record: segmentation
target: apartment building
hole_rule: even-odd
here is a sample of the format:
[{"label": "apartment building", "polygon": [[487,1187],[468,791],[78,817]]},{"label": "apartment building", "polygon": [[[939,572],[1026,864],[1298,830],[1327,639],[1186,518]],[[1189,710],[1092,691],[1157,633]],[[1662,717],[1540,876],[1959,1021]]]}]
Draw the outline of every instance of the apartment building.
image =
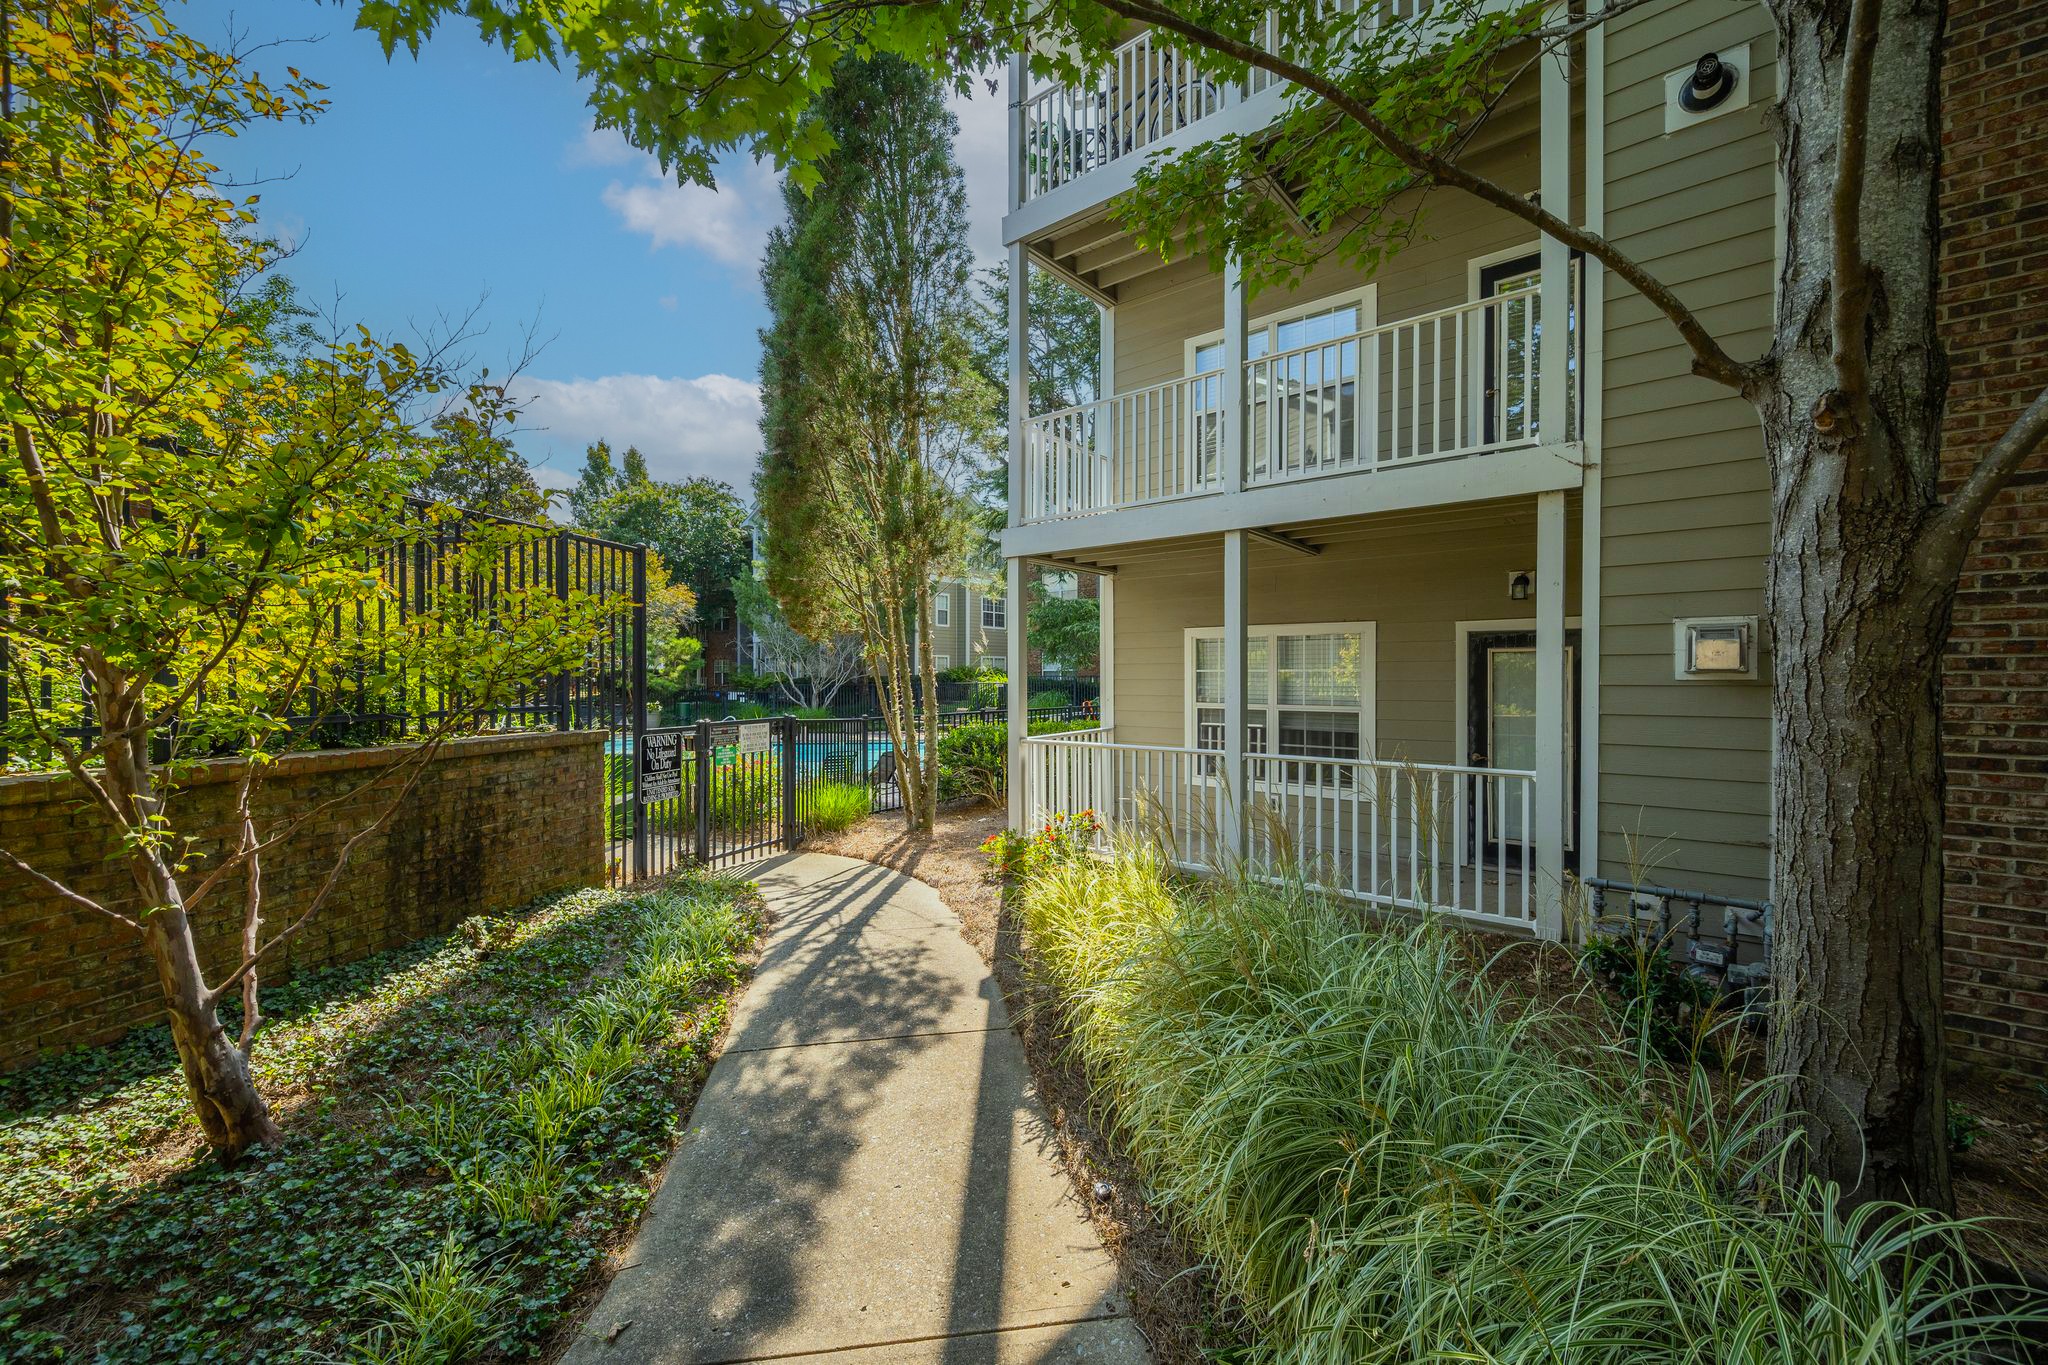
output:
[{"label": "apartment building", "polygon": [[[1103,575],[1103,729],[1013,740],[1012,822],[1085,806],[1168,830],[1186,861],[1299,851],[1331,889],[1381,906],[1442,908],[1489,927],[1559,937],[1568,871],[1765,899],[1770,893],[1770,661],[1761,629],[1769,488],[1754,410],[1691,370],[1680,338],[1638,293],[1496,208],[1438,191],[1422,232],[1369,273],[1325,263],[1293,290],[1249,296],[1234,262],[1143,254],[1108,212],[1147,155],[1269,125],[1288,96],[1276,83],[1226,90],[1203,81],[1152,33],[1137,33],[1104,73],[1069,88],[1011,72],[1012,501],[1003,544],[1013,594],[1035,564]],[[1612,238],[1700,310],[1735,355],[1759,353],[1770,341],[1779,213],[1774,147],[1775,35],[1763,5],[1656,0],[1590,31],[1576,62],[1534,61],[1467,148],[1476,169]],[[1950,941],[1963,945],[1954,1001],[1958,1055],[1999,1064],[2048,1058],[2047,976],[2048,908],[2041,891],[2042,692],[2026,683],[2048,584],[2038,477],[1994,514],[1995,549],[1971,570],[1953,676],[1972,683],[1955,718],[1961,816],[1952,837]],[[2039,357],[2045,261],[2022,228],[2042,207],[2024,172],[2048,142],[2019,65],[2048,8],[1965,1],[1952,9],[1972,67],[1956,136],[1983,164],[1951,171],[1957,213],[1994,216],[1967,258],[1982,289],[1951,311],[1977,329],[1961,347],[1958,422],[1995,423],[2016,346]],[[1103,308],[1103,398],[1056,413],[1025,412],[1026,271],[1053,271]],[[2034,159],[2001,166],[1981,144],[2020,137]],[[1709,56],[1720,70],[1711,100],[1682,97]],[[1010,632],[1013,671],[1030,642]]]}]

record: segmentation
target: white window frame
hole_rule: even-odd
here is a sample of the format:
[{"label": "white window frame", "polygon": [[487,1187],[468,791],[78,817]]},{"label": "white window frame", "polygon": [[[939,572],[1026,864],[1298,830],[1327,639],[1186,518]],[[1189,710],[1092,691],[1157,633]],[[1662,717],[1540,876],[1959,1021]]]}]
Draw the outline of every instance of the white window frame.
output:
[{"label": "white window frame", "polygon": [[933,599],[933,623],[935,628],[950,628],[951,588],[941,587],[935,591]]},{"label": "white window frame", "polygon": [[944,653],[933,653],[934,672],[943,672],[951,667],[951,655]]},{"label": "white window frame", "polygon": [[981,600],[981,625],[984,630],[1005,630],[1007,620],[1005,599],[984,594]]},{"label": "white window frame", "polygon": [[[1313,756],[1280,755],[1276,750],[1278,730],[1277,713],[1281,710],[1342,710],[1338,707],[1282,706],[1278,700],[1278,651],[1274,641],[1281,636],[1358,633],[1361,649],[1359,686],[1360,748],[1359,762],[1371,762],[1377,755],[1377,642],[1375,621],[1290,623],[1248,626],[1247,637],[1267,639],[1267,703],[1257,709],[1265,712],[1269,749],[1260,757],[1299,758],[1304,762],[1319,761]],[[1224,638],[1221,625],[1185,628],[1183,660],[1184,746],[1191,750],[1199,748],[1196,693],[1196,641]],[[1326,762],[1347,762],[1355,760],[1322,759]],[[1254,708],[1247,704],[1248,715]]]},{"label": "white window frame", "polygon": [[[1267,333],[1267,356],[1275,353],[1278,325],[1312,314],[1326,312],[1349,303],[1358,304],[1360,314],[1360,331],[1369,331],[1377,326],[1377,283],[1368,283],[1350,289],[1339,291],[1252,318],[1247,325],[1247,345],[1252,334],[1263,331]],[[1225,335],[1224,329],[1218,328],[1184,339],[1183,376],[1195,376],[1195,356],[1199,350],[1222,341]],[[1238,363],[1244,363],[1245,357],[1239,356]]]}]

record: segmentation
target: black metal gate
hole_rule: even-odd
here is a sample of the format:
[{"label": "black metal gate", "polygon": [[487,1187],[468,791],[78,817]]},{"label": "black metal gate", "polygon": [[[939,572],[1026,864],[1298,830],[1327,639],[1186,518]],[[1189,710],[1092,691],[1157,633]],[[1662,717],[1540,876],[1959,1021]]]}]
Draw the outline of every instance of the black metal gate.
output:
[{"label": "black metal gate", "polygon": [[637,729],[633,736],[635,820],[629,858],[614,859],[614,882],[664,875],[686,865],[729,866],[795,847],[800,837],[795,805],[799,749],[794,718],[780,717],[766,720],[701,722],[686,726]]}]

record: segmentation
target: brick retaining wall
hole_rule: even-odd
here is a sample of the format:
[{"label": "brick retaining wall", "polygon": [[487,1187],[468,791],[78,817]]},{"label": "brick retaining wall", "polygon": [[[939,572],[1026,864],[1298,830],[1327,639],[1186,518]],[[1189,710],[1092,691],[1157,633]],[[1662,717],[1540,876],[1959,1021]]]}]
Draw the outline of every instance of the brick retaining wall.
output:
[{"label": "brick retaining wall", "polygon": [[[1946,665],[1947,796],[1945,937],[1950,1045],[1957,1062],[2037,1077],[2048,1064],[2048,457],[2037,454],[1991,509],[1962,578]],[[1950,7],[1943,94],[1945,110],[1941,321],[1952,371],[1944,466],[1952,479],[2007,427],[2041,386],[2048,364],[2048,109],[2040,95],[2039,59],[2048,48],[2048,4],[2041,0],[1956,0]]]},{"label": "brick retaining wall", "polygon": [[[601,798],[602,732],[495,735],[452,742],[435,760],[385,830],[359,844],[341,883],[307,927],[266,966],[265,980],[281,980],[295,970],[340,963],[448,930],[468,915],[508,910],[546,892],[601,882],[605,873]],[[156,978],[134,932],[109,918],[69,906],[11,869],[0,866],[0,1070],[64,1048],[110,1041],[132,1027],[161,1019]],[[37,774],[0,778],[0,846],[79,890],[134,914],[138,895],[101,818],[82,805],[68,777]],[[267,926],[280,928],[315,891],[342,844],[390,799],[382,786],[339,802],[263,863]],[[303,810],[364,783],[369,770],[391,761],[391,749],[294,754],[281,760],[258,789],[258,829],[287,810]],[[213,764],[174,798],[174,819],[182,832],[204,831],[207,852],[230,844],[237,763]],[[195,918],[203,959],[214,977],[232,968],[239,942],[242,890],[239,880],[212,893]]]}]

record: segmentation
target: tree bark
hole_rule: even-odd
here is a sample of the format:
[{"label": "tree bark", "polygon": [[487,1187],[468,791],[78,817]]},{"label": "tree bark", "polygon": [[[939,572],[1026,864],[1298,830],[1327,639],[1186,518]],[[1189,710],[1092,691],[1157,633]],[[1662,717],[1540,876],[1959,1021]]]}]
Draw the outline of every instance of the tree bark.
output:
[{"label": "tree bark", "polygon": [[[253,1145],[274,1143],[280,1136],[251,1074],[246,1056],[226,1034],[205,978],[176,871],[150,840],[130,837],[126,861],[148,909],[143,920],[145,942],[154,963],[181,1069],[205,1140],[220,1162],[232,1165]],[[120,679],[106,670],[95,670],[95,693],[102,732],[128,729],[132,739],[107,753],[105,785],[123,815],[143,827],[157,815],[161,802],[148,754],[148,731],[134,724],[140,719],[141,697],[128,697]]]},{"label": "tree bark", "polygon": [[1935,546],[1946,363],[1937,330],[1939,98],[1943,6],[1923,0],[1786,0],[1777,7],[1787,225],[1774,351],[1751,396],[1761,409],[1774,493],[1767,591],[1773,674],[1775,994],[1770,1068],[1788,1079],[1790,1121],[1806,1125],[1799,1153],[1810,1171],[1838,1182],[1851,1201],[1901,1195],[1942,1209],[1951,1206],[1943,1092],[1941,666],[1958,564]]},{"label": "tree bark", "polygon": [[1943,1091],[1941,661],[1953,592],[1921,581],[1912,566],[1915,519],[1909,507],[1886,511],[1845,506],[1837,495],[1827,516],[1805,498],[1780,498],[1769,584],[1775,656],[1773,699],[1776,729],[1774,986],[1780,1005],[1771,1036],[1770,1069],[1790,1079],[1788,1108],[1807,1133],[1802,1154],[1810,1170],[1837,1181],[1852,1202],[1882,1195],[1945,1208],[1951,1205]]}]

